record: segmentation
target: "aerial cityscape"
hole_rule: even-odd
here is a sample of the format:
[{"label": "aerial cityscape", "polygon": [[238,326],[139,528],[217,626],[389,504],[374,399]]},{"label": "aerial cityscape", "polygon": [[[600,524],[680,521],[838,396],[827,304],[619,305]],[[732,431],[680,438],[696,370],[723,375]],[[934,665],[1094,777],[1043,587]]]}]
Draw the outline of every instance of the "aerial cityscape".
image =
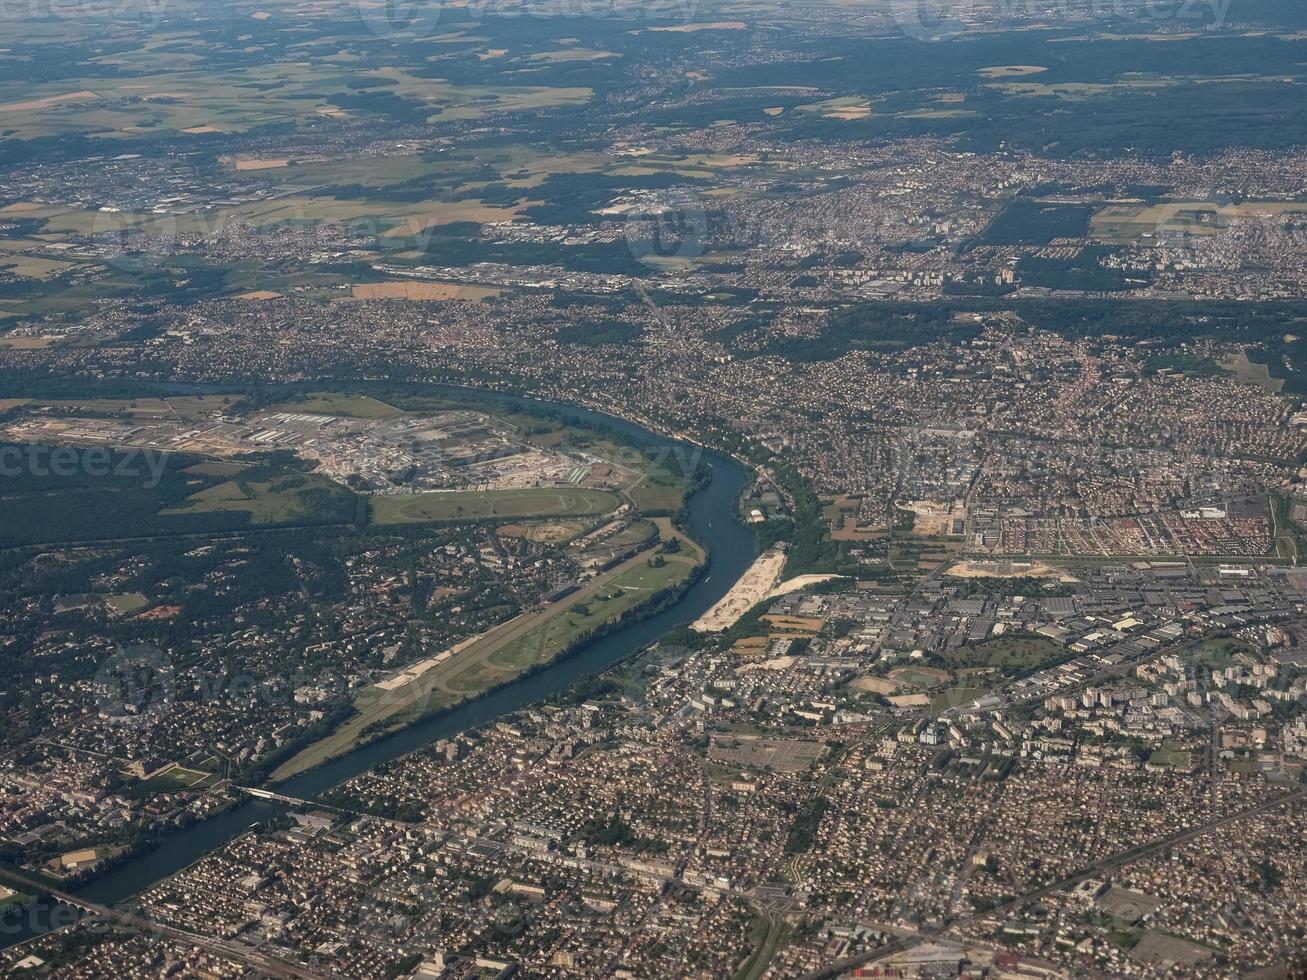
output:
[{"label": "aerial cityscape", "polygon": [[19,977],[687,980],[1307,978],[1307,5],[1285,0],[32,0],[0,7],[0,976]]}]

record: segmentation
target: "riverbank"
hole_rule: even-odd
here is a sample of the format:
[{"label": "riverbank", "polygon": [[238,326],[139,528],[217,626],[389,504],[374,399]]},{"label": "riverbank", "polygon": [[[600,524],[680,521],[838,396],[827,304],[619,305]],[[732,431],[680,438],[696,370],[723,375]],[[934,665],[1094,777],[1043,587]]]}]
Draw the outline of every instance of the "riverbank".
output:
[{"label": "riverbank", "polygon": [[727,630],[770,593],[780,580],[786,559],[783,546],[777,546],[760,555],[757,559],[724,597],[707,612],[692,624],[691,629],[700,633],[717,633]]},{"label": "riverbank", "polygon": [[[666,518],[654,518],[660,542],[585,583],[573,593],[541,609],[529,611],[460,644],[447,657],[397,684],[385,682],[367,687],[355,698],[355,714],[330,734],[299,752],[271,774],[270,783],[277,784],[359,747],[366,742],[480,696],[531,670],[537,670],[584,646],[587,635],[600,636],[612,626],[638,615],[657,598],[684,586],[708,559],[703,550]],[[677,542],[669,552],[668,542]]]},{"label": "riverbank", "polygon": [[[368,769],[425,748],[429,744],[490,723],[507,714],[567,692],[572,686],[640,652],[669,632],[687,626],[715,604],[752,564],[758,552],[754,532],[739,521],[738,497],[752,480],[752,473],[729,455],[695,447],[691,450],[624,419],[572,405],[557,405],[500,393],[457,388],[459,395],[478,396],[499,404],[528,405],[621,433],[633,444],[652,444],[674,452],[689,452],[703,464],[705,474],[685,503],[683,530],[711,556],[711,565],[667,605],[660,605],[650,615],[626,622],[578,651],[482,695],[371,741],[291,777],[276,788],[287,796],[311,800]],[[252,799],[232,809],[171,835],[157,847],[77,889],[78,896],[109,906],[127,900],[245,833],[253,824],[275,818],[285,808],[269,800]],[[422,386],[433,393],[449,390],[451,386]],[[320,380],[312,388],[331,387]]]}]

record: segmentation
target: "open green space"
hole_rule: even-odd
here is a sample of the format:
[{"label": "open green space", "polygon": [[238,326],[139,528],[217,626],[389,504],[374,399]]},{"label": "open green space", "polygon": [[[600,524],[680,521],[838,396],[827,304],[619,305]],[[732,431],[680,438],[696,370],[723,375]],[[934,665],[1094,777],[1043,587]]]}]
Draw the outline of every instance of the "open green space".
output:
[{"label": "open green space", "polygon": [[229,480],[210,486],[189,496],[177,506],[160,511],[164,515],[234,512],[247,514],[251,524],[281,524],[311,521],[325,514],[337,514],[342,520],[353,513],[353,494],[328,479],[311,474],[293,473],[268,479],[254,480],[244,478]]},{"label": "open green space", "polygon": [[938,713],[966,704],[987,693],[985,689],[972,687],[958,686],[935,693],[931,699],[931,711]]},{"label": "open green space", "polygon": [[647,479],[626,491],[635,506],[643,512],[662,513],[675,513],[683,506],[685,498],[685,484]]},{"label": "open green space", "polygon": [[1218,365],[1223,369],[1231,373],[1240,380],[1253,384],[1270,394],[1279,394],[1284,386],[1284,378],[1271,378],[1268,366],[1264,363],[1257,363],[1250,361],[1247,352],[1242,350],[1236,352]]},{"label": "open green space", "polygon": [[1169,741],[1164,741],[1162,745],[1152,753],[1148,760],[1150,765],[1187,770],[1192,767],[1194,755],[1190,749],[1180,747]]},{"label": "open green space", "polygon": [[105,600],[118,614],[127,614],[138,611],[149,604],[147,597],[139,593],[126,593],[105,596]]},{"label": "open green space", "polygon": [[229,395],[125,398],[87,398],[31,399],[30,404],[79,415],[120,417],[137,420],[160,419],[187,420],[198,419],[230,407],[236,399],[234,395]]},{"label": "open green space", "polygon": [[483,689],[488,681],[505,672],[516,673],[539,663],[546,662],[603,624],[611,621],[664,589],[677,585],[688,577],[693,567],[689,562],[665,560],[661,565],[639,564],[620,574],[584,602],[577,603],[530,633],[504,646],[468,671],[451,677],[448,683],[452,689],[470,693]]},{"label": "open green space", "polygon": [[110,451],[107,466],[98,449],[69,450],[77,461],[64,475],[27,471],[5,479],[0,496],[7,518],[0,526],[0,547],[32,544],[65,543],[158,535],[215,533],[276,524],[316,525],[354,522],[358,514],[358,497],[337,484],[304,471],[295,461],[276,459],[248,466],[233,478],[193,469],[200,460],[181,453],[145,455]]},{"label": "open green space", "polygon": [[928,671],[914,669],[910,667],[895,669],[892,673],[893,679],[922,689],[926,689],[936,687],[943,683],[942,675],[938,676]]},{"label": "open green space", "polygon": [[1307,534],[1300,523],[1293,519],[1294,501],[1289,497],[1279,494],[1272,494],[1269,500],[1269,511],[1273,527],[1274,543],[1273,555],[1277,558],[1291,560],[1295,565],[1300,562],[1307,549]]},{"label": "open green space", "polygon": [[212,460],[207,460],[185,468],[182,472],[193,475],[219,477],[233,477],[247,470],[247,464],[226,461]]},{"label": "open green space", "polygon": [[270,407],[269,411],[277,411],[339,416],[361,419],[380,419],[393,418],[403,414],[402,410],[369,396],[332,392],[313,392],[302,398]]},{"label": "open green space", "polygon": [[150,796],[163,793],[171,793],[200,788],[213,780],[212,774],[179,766],[167,770],[154,775],[146,779],[134,779],[126,784],[126,790],[131,796]]},{"label": "open green space", "polygon": [[616,509],[620,502],[616,494],[607,491],[581,488],[527,488],[504,490],[433,492],[402,496],[383,496],[372,499],[373,522],[382,525],[448,520],[499,518],[514,518],[604,514]]},{"label": "open green space", "polygon": [[599,553],[615,551],[625,548],[648,543],[657,535],[657,528],[651,520],[638,520],[622,530],[605,538],[590,548],[586,549],[588,553]]},{"label": "open green space", "polygon": [[756,916],[750,926],[749,939],[752,948],[750,954],[731,976],[731,980],[757,980],[765,974],[776,952],[788,938],[792,930],[781,916],[770,914]]},{"label": "open green space", "polygon": [[1185,660],[1196,666],[1219,671],[1235,664],[1235,657],[1240,654],[1253,654],[1253,647],[1245,641],[1236,637],[1213,637],[1202,641],[1189,648],[1185,654]]},{"label": "open green space", "polygon": [[979,668],[990,667],[1013,673],[1031,672],[1070,657],[1065,648],[1043,637],[1035,636],[1003,636],[979,643],[954,648],[943,654],[951,668]]}]

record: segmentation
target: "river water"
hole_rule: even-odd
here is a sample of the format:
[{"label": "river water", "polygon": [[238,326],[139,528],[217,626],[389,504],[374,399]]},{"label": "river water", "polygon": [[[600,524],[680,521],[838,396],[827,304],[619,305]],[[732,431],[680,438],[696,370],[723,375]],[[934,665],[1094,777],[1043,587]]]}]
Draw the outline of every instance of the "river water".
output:
[{"label": "river water", "polygon": [[[748,483],[748,473],[735,460],[688,444],[674,442],[620,419],[574,407],[547,405],[551,413],[566,419],[600,425],[630,438],[632,443],[667,448],[672,452],[697,454],[712,476],[709,483],[690,497],[687,506],[690,535],[709,550],[710,568],[673,606],[608,635],[573,656],[432,719],[417,724],[351,752],[275,787],[278,791],[294,798],[312,799],[368,769],[567,690],[579,679],[599,672],[648,646],[667,632],[690,623],[719,600],[757,557],[754,535],[738,519],[737,498]],[[252,799],[236,808],[172,834],[161,845],[80,888],[78,896],[107,906],[122,902],[216,850],[257,823],[276,815],[283,808],[275,802]],[[508,396],[478,393],[478,398],[489,398],[511,407],[524,404],[545,405]],[[423,389],[439,393],[437,385]]]}]

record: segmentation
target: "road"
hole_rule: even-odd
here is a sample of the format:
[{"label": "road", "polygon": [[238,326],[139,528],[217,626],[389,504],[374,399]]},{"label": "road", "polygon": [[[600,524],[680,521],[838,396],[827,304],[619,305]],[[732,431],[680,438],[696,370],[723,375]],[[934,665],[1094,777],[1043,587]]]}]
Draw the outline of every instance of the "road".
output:
[{"label": "road", "polygon": [[[1265,813],[1282,805],[1307,798],[1307,789],[1284,794],[1243,810],[1210,820],[1200,825],[1094,861],[1075,874],[1023,894],[983,912],[974,913],[950,923],[946,928],[922,933],[920,940],[956,938],[958,932],[980,920],[991,917],[1057,891],[1071,887],[1085,880],[1202,836],[1212,831],[1247,818]],[[902,938],[804,975],[801,980],[831,980],[862,965],[903,951],[918,941]]]},{"label": "road", "polygon": [[39,882],[5,870],[0,876],[26,891],[46,894],[55,900],[129,929],[166,938],[181,943],[201,948],[239,963],[272,977],[287,980],[325,980],[325,975],[314,972],[300,964],[285,960],[234,942],[204,936],[166,925],[119,910],[107,907],[49,887]]}]

